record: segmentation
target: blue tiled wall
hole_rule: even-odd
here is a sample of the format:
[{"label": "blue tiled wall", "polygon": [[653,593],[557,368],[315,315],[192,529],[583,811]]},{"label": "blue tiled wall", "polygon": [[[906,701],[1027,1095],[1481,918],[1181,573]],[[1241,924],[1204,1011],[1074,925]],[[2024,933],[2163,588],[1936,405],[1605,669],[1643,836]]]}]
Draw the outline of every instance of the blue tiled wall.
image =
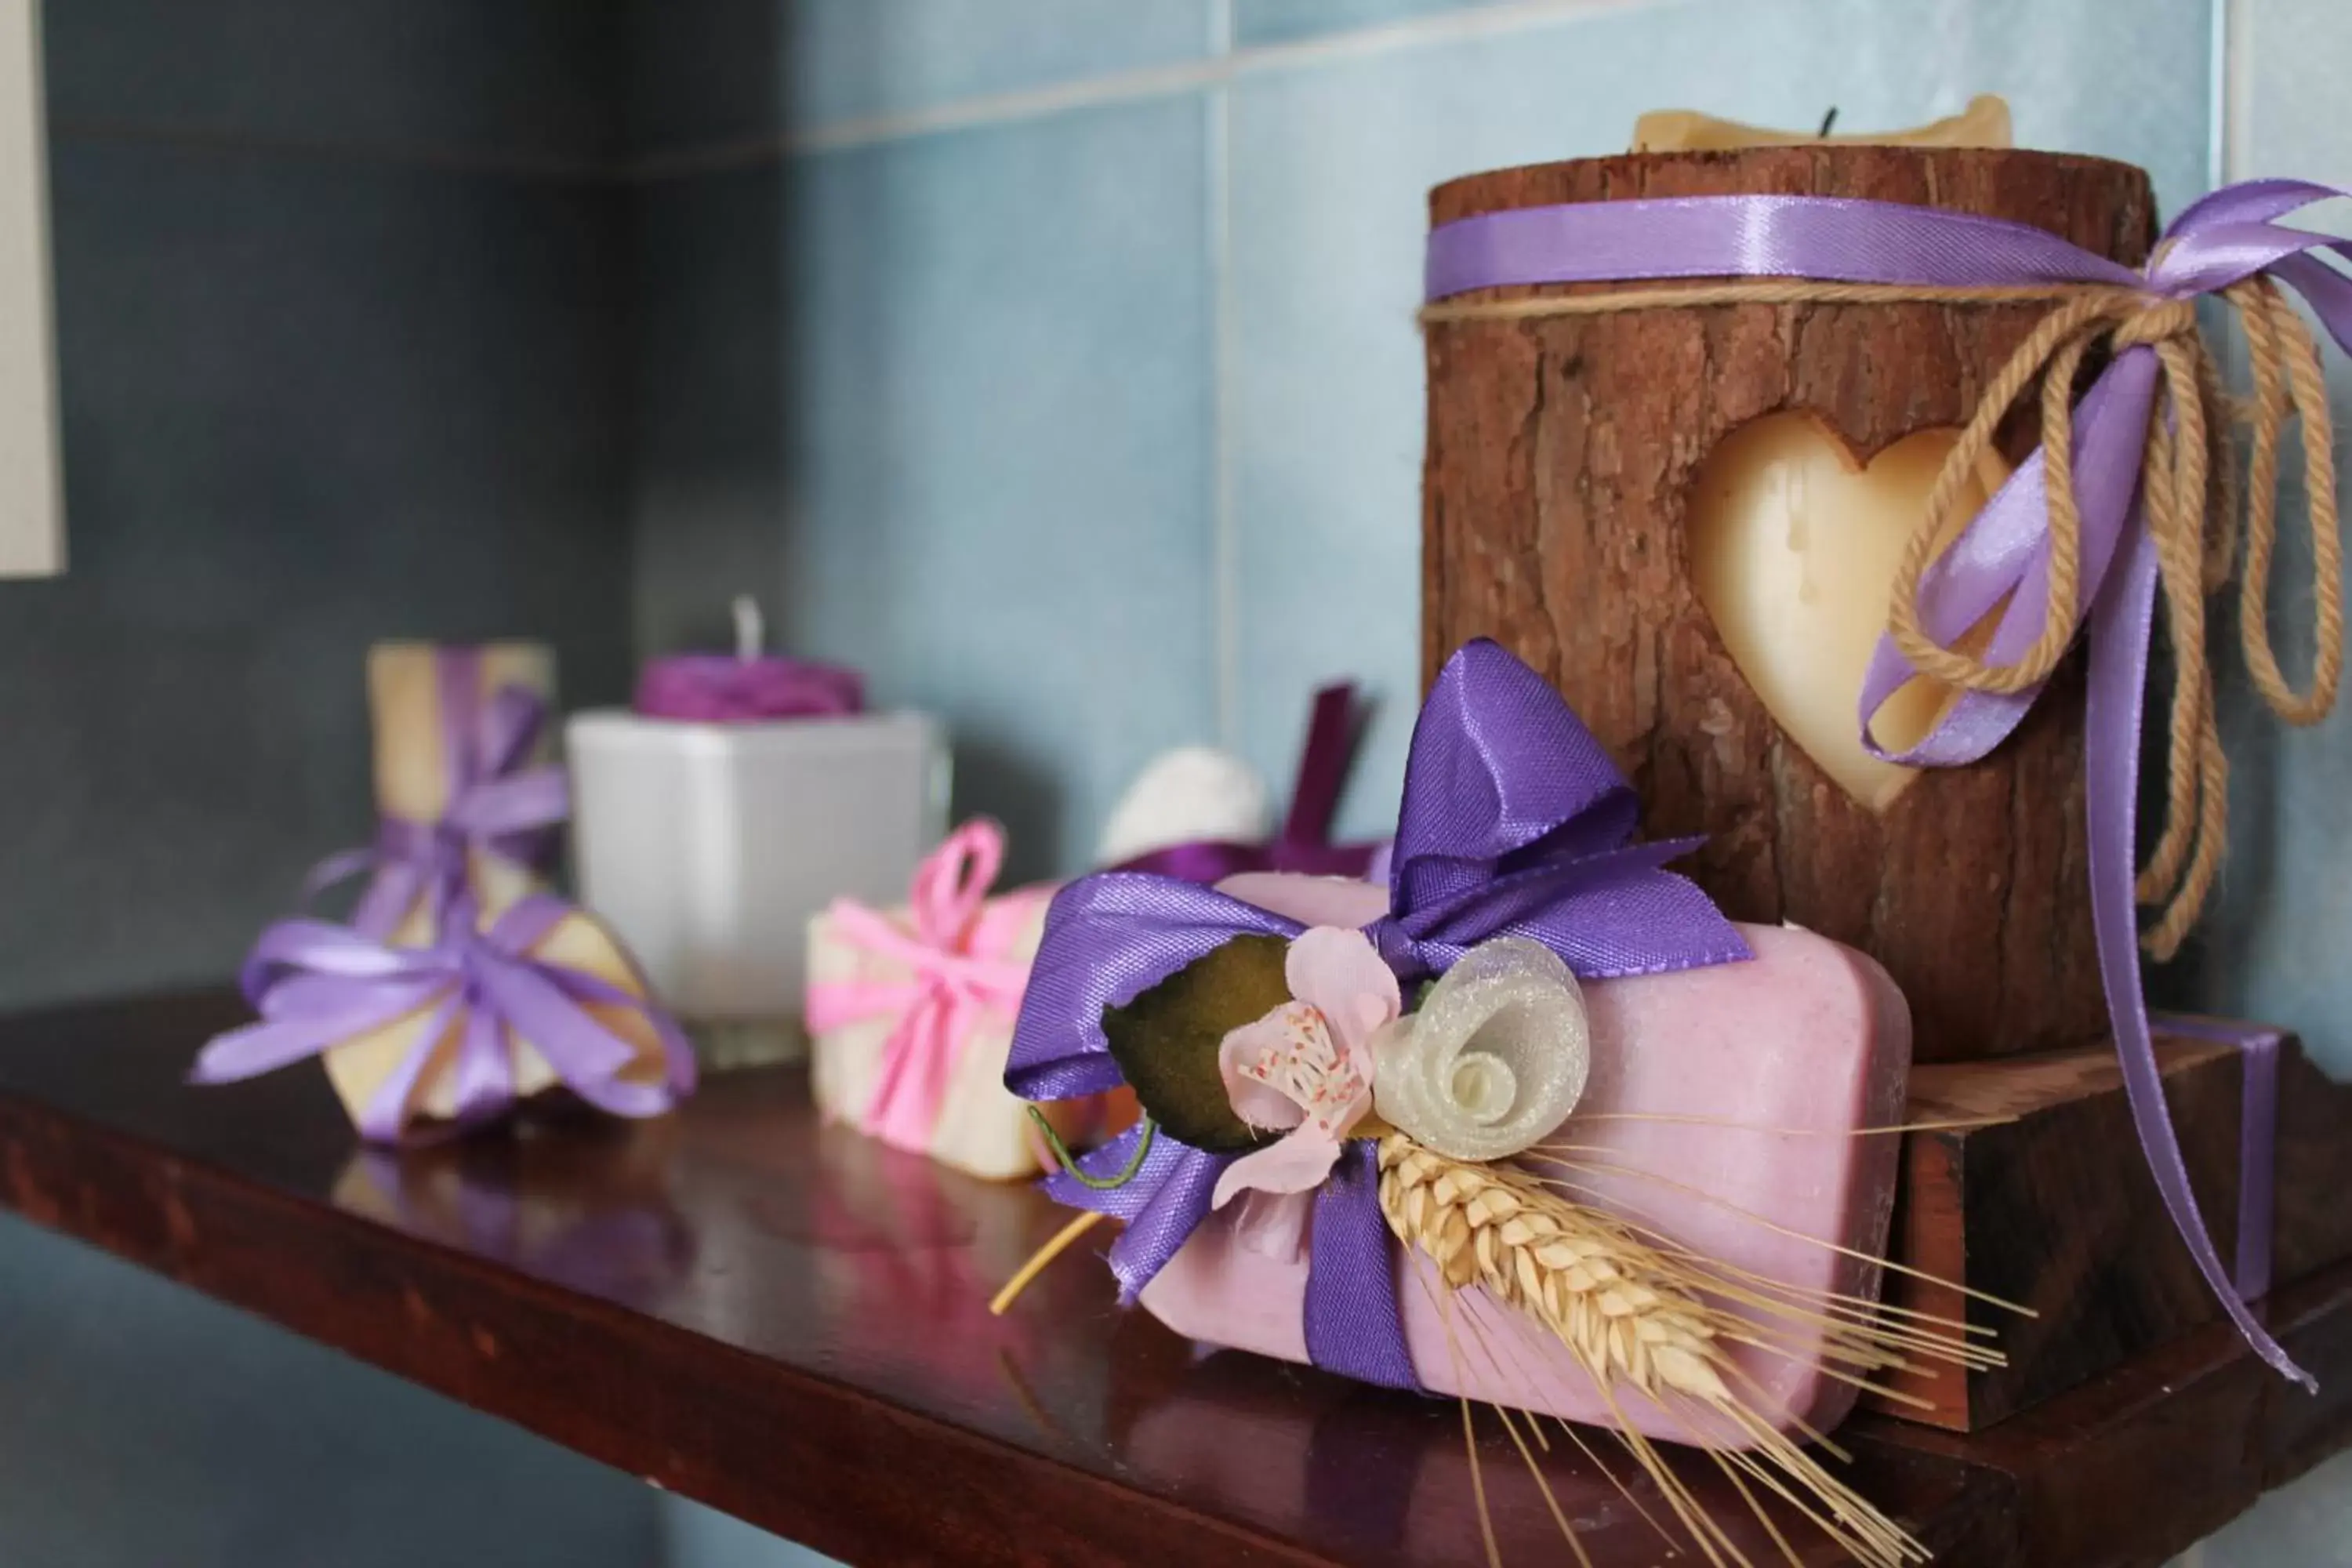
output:
[{"label": "blue tiled wall", "polygon": [[2149,165],[2169,206],[2206,181],[2211,25],[2207,0],[2160,0],[2119,35],[2097,0],[1786,0],[1480,5],[1416,0],[1156,0],[1152,5],[718,0],[678,13],[637,49],[630,119],[644,279],[638,405],[655,437],[637,475],[638,632],[648,649],[719,635],[725,599],[751,581],[796,647],[867,664],[881,697],[943,710],[964,763],[959,805],[1007,818],[1026,872],[1077,868],[1118,788],[1155,749],[1219,740],[1286,776],[1313,687],[1339,673],[1361,677],[1381,705],[1342,827],[1377,833],[1391,822],[1416,690],[1421,359],[1412,321],[1426,187],[1453,173],[1621,146],[1641,110],[1684,103],[1771,123],[1810,123],[1833,104],[1851,126],[1906,122],[1956,110],[1976,90],[2009,93],[2028,143],[2104,153]]},{"label": "blue tiled wall", "polygon": [[[634,183],[641,300],[636,398],[645,440],[636,471],[639,630],[649,649],[716,635],[732,594],[759,592],[791,646],[865,667],[878,700],[940,710],[955,728],[959,809],[996,815],[1012,829],[1016,876],[1083,864],[1098,820],[1126,777],[1163,747],[1215,733],[1212,401],[1207,119],[1196,96],[1148,94],[1049,118],[1013,116],[961,134],[867,137],[787,160],[677,176],[662,161],[695,149],[655,134],[652,172]],[[764,7],[720,6],[712,18],[740,31],[732,46],[670,39],[652,58],[782,50],[771,132],[799,122],[802,89],[858,121],[902,109],[921,82],[986,91],[1196,56],[1208,34],[1198,5],[816,5],[778,21]],[[652,98],[635,108],[637,124],[667,129],[702,110]]]},{"label": "blue tiled wall", "polygon": [[[370,819],[362,657],[375,637],[526,634],[554,642],[572,696],[616,696],[627,673],[629,538],[623,502],[626,275],[620,205],[597,173],[615,132],[614,53],[599,12],[563,1],[59,0],[47,6],[57,309],[71,573],[0,591],[0,1006],[222,977],[264,920],[282,910],[310,858],[361,837]],[[635,1568],[658,1552],[654,1498],[636,1482],[13,1220],[0,1230],[0,1563],[111,1568],[557,1562]]]},{"label": "blue tiled wall", "polygon": [[[1687,106],[1766,123],[1905,124],[1956,110],[1978,90],[2007,94],[2024,144],[2104,153],[2148,166],[2168,212],[2206,189],[2225,126],[2237,172],[2352,175],[2337,76],[2352,27],[2327,0],[2145,0],[2123,26],[2105,0],[1210,0],[1130,5],[1071,0],[703,0],[687,26],[636,54],[629,123],[645,294],[637,398],[652,440],[635,484],[638,634],[647,650],[719,635],[723,599],[755,576],[798,646],[868,663],[882,696],[943,709],[966,762],[961,805],[1013,819],[1031,870],[1074,870],[1128,772],[1155,747],[1201,738],[1235,745],[1278,779],[1290,768],[1307,691],[1333,674],[1361,676],[1383,704],[1342,826],[1374,832],[1391,818],[1416,691],[1421,366],[1412,319],[1427,185],[1468,170],[1620,147],[1641,110]],[[2169,999],[2294,1021],[2340,1069],[2352,1070],[2352,1005],[2334,948],[2352,905],[2336,843],[2352,721],[2284,739],[2249,720],[2234,693],[2237,834],[2227,894],[2205,948],[2158,982]],[[2343,1466],[2286,1492],[2208,1548],[2212,1564],[2332,1561],[2345,1531]],[[696,1565],[763,1562],[752,1535],[679,1509],[672,1550]],[[2284,620],[2307,628],[2308,595],[2287,596]]]}]

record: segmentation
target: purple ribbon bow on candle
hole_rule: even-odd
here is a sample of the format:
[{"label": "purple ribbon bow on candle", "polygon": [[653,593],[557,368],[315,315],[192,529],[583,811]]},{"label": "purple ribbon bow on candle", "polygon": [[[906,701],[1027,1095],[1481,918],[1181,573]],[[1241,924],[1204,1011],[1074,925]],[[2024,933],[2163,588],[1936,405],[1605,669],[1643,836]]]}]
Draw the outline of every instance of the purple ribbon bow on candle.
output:
[{"label": "purple ribbon bow on candle", "polygon": [[[1507,933],[1545,942],[1586,979],[1664,972],[1748,958],[1739,935],[1695,884],[1660,868],[1698,841],[1629,844],[1639,805],[1606,754],[1549,684],[1494,643],[1468,643],[1444,668],[1422,711],[1412,738],[1390,880],[1391,910],[1364,930],[1402,982],[1444,971],[1474,943]],[[1011,1049],[1005,1083],[1023,1099],[1048,1101],[1108,1091],[1124,1081],[1104,1032],[1104,1016],[1238,936],[1298,937],[1303,925],[1199,884],[1144,873],[1105,872],[1069,884],[1052,903]],[[1314,1200],[1305,1313],[1306,1342],[1315,1364],[1388,1386],[1418,1387],[1399,1318],[1394,1245],[1378,1204],[1375,1142],[1354,1138]],[[1239,1155],[1209,1153],[1157,1131],[1133,1177],[1114,1187],[1092,1188],[1062,1172],[1045,1183],[1056,1200],[1127,1222],[1108,1258],[1127,1301],[1138,1295],[1208,1214],[1218,1177]],[[1087,1175],[1106,1180],[1128,1169],[1148,1131],[1140,1125],[1076,1161]]]},{"label": "purple ribbon bow on candle", "polygon": [[364,869],[374,873],[352,914],[352,927],[371,937],[388,938],[414,911],[423,907],[436,929],[447,921],[450,905],[469,893],[469,855],[493,855],[530,872],[543,873],[554,858],[558,840],[551,830],[570,816],[568,784],[561,765],[528,765],[547,721],[546,705],[540,696],[518,685],[502,686],[485,705],[480,697],[480,651],[470,647],[441,647],[434,652],[445,751],[449,776],[448,803],[439,819],[427,822],[387,816],[381,820],[373,845],[333,854],[312,868],[302,888],[305,902],[326,888]]},{"label": "purple ribbon bow on candle", "polygon": [[[2345,191],[2305,182],[2264,179],[2228,187],[2192,204],[2170,226],[2143,275],[2028,226],[1903,205],[1779,195],[1558,205],[1486,214],[1443,226],[1430,235],[1425,281],[1430,300],[1495,286],[1649,279],[1797,278],[1826,282],[1958,289],[2101,287],[2136,289],[2152,302],[2189,300],[2263,276],[2299,293],[2340,346],[2352,351],[2352,280],[2321,258],[2352,256],[2352,246],[2273,220]],[[2077,604],[2090,637],[2086,786],[2092,905],[2104,986],[2137,1133],[2168,1212],[2207,1280],[2249,1342],[2277,1372],[2316,1386],[2253,1320],[2219,1258],[2200,1217],[2165,1100],[2137,969],[2134,851],[2141,717],[2158,563],[2141,510],[2140,481],[2162,370],[2157,351],[2143,342],[2121,347],[2073,410],[2072,486],[2080,518]],[[1986,616],[2000,611],[1984,663],[2015,664],[2037,640],[2051,604],[2048,456],[2036,450],[1922,577],[1917,607],[1927,637],[1948,647]],[[1860,696],[1862,735],[1876,755],[1911,765],[1959,766],[1982,757],[2013,731],[2040,691],[1965,691],[1916,748],[1889,752],[1871,736],[1871,719],[1915,669],[1891,638],[1881,639]],[[2271,1153],[2265,1135],[2246,1180],[2268,1182]]]},{"label": "purple ribbon bow on candle", "polygon": [[[280,921],[264,932],[240,972],[240,986],[262,1018],[208,1042],[190,1075],[194,1082],[216,1085],[264,1074],[415,1014],[427,1015],[410,1050],[364,1109],[359,1130],[371,1142],[394,1142],[401,1136],[409,1100],[453,1025],[460,1028],[454,1070],[457,1129],[477,1126],[508,1110],[515,1099],[514,1047],[525,1040],[580,1099],[615,1116],[648,1117],[667,1111],[695,1086],[695,1058],[678,1028],[653,1001],[585,972],[533,955],[530,950],[576,910],[551,895],[522,898],[484,930],[468,898],[449,906],[437,940],[430,947],[395,947],[358,931],[308,918]],[[666,1060],[659,1082],[625,1076],[643,1053],[595,1015],[617,1010],[634,1015],[650,1027]]]},{"label": "purple ribbon bow on candle", "polygon": [[1277,836],[1265,843],[1199,839],[1152,850],[1110,868],[1115,870],[1149,872],[1210,885],[1240,872],[1272,871],[1358,878],[1367,875],[1380,847],[1373,843],[1337,845],[1330,842],[1330,826],[1354,759],[1358,740],[1353,684],[1342,680],[1318,689],[1287,812]]}]

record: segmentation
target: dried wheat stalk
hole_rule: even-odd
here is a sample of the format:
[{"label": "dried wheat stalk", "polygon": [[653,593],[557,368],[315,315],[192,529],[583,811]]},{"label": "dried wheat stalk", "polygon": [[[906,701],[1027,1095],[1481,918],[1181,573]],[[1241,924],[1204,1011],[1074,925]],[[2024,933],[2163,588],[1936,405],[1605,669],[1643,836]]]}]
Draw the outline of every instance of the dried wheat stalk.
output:
[{"label": "dried wheat stalk", "polygon": [[1400,1239],[1432,1258],[1450,1289],[1478,1285],[1496,1300],[1528,1311],[1577,1352],[1590,1371],[1655,1396],[1667,1390],[1713,1403],[1731,1396],[1715,1367],[1714,1310],[1683,1293],[1659,1254],[1598,1209],[1564,1200],[1512,1168],[1452,1160],[1395,1134],[1381,1143],[1380,1198],[1384,1215]]},{"label": "dried wheat stalk", "polygon": [[[1755,1475],[1864,1563],[1885,1568],[1926,1558],[1918,1544],[1771,1424],[1736,1391],[1748,1381],[1730,1359],[1733,1343],[1774,1347],[1758,1337],[1758,1325],[1711,1297],[1789,1312],[1727,1274],[1718,1279],[1705,1260],[1653,1245],[1633,1226],[1551,1189],[1540,1177],[1514,1166],[1456,1161],[1393,1133],[1380,1144],[1381,1208],[1399,1240],[1432,1259],[1445,1287],[1454,1291],[1475,1287],[1496,1302],[1520,1310],[1565,1345],[1604,1394],[1628,1388],[1664,1406],[1694,1405],[1720,1415],[1754,1443]],[[1894,1329],[1813,1310],[1803,1314],[1822,1334],[1815,1353],[1874,1369],[1901,1364],[1900,1350],[1938,1352],[1916,1328]],[[1710,1563],[1745,1563],[1745,1557],[1631,1426],[1622,1433],[1634,1457],[1661,1486]],[[1976,1353],[1951,1344],[1949,1355]]]}]

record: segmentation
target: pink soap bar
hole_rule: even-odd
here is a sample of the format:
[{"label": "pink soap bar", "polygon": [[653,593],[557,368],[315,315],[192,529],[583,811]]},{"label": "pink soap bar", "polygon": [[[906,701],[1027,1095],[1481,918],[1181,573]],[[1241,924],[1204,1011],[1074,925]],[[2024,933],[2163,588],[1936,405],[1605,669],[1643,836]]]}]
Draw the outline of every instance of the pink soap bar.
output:
[{"label": "pink soap bar", "polygon": [[[1899,1137],[1854,1132],[1901,1121],[1911,1047],[1907,1005],[1885,973],[1867,956],[1800,929],[1741,925],[1754,961],[1584,984],[1591,1035],[1592,1071],[1577,1110],[1548,1143],[1576,1146],[1567,1156],[1604,1171],[1542,1170],[1590,1185],[1571,1194],[1717,1262],[1811,1293],[1874,1298],[1893,1199]],[[1417,1255],[1399,1284],[1405,1333],[1420,1380],[1428,1390],[1612,1426],[1622,1419],[1661,1439],[1736,1447],[1745,1440],[1710,1420],[1688,1420],[1621,1388],[1612,1407],[1566,1350],[1522,1314],[1467,1289],[1447,1307],[1432,1267]],[[1303,1363],[1307,1256],[1274,1257],[1235,1246],[1232,1209],[1212,1215],[1141,1294],[1142,1305],[1185,1336]],[[1739,1345],[1733,1352],[1749,1404],[1779,1430],[1825,1430],[1846,1415],[1856,1391],[1822,1372],[1782,1328],[1794,1356]],[[1221,883],[1223,891],[1311,924],[1362,925],[1385,911],[1383,889],[1345,880],[1253,873]]]}]

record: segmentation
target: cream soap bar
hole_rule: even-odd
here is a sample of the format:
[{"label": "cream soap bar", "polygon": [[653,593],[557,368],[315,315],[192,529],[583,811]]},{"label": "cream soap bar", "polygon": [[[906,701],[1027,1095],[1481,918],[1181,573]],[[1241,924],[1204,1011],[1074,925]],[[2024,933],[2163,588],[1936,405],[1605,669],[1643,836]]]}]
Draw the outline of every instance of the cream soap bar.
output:
[{"label": "cream soap bar", "polygon": [[[1041,1175],[1052,1163],[1022,1101],[1003,1086],[1015,1015],[1011,1009],[973,1009],[956,1041],[935,1116],[925,1137],[904,1138],[869,1116],[891,1040],[904,1014],[861,1017],[812,1033],[813,1092],[822,1115],[977,1176],[1000,1181]],[[916,977],[907,963],[845,938],[829,911],[808,922],[807,973],[811,987],[910,987]],[[1035,956],[1053,889],[1032,887],[992,898],[979,910],[972,938],[973,948],[1025,964]],[[1104,1101],[1095,1099],[1055,1102],[1038,1107],[1069,1147],[1079,1148],[1099,1135]],[[912,939],[912,921],[904,909],[889,911],[888,919]]]}]

